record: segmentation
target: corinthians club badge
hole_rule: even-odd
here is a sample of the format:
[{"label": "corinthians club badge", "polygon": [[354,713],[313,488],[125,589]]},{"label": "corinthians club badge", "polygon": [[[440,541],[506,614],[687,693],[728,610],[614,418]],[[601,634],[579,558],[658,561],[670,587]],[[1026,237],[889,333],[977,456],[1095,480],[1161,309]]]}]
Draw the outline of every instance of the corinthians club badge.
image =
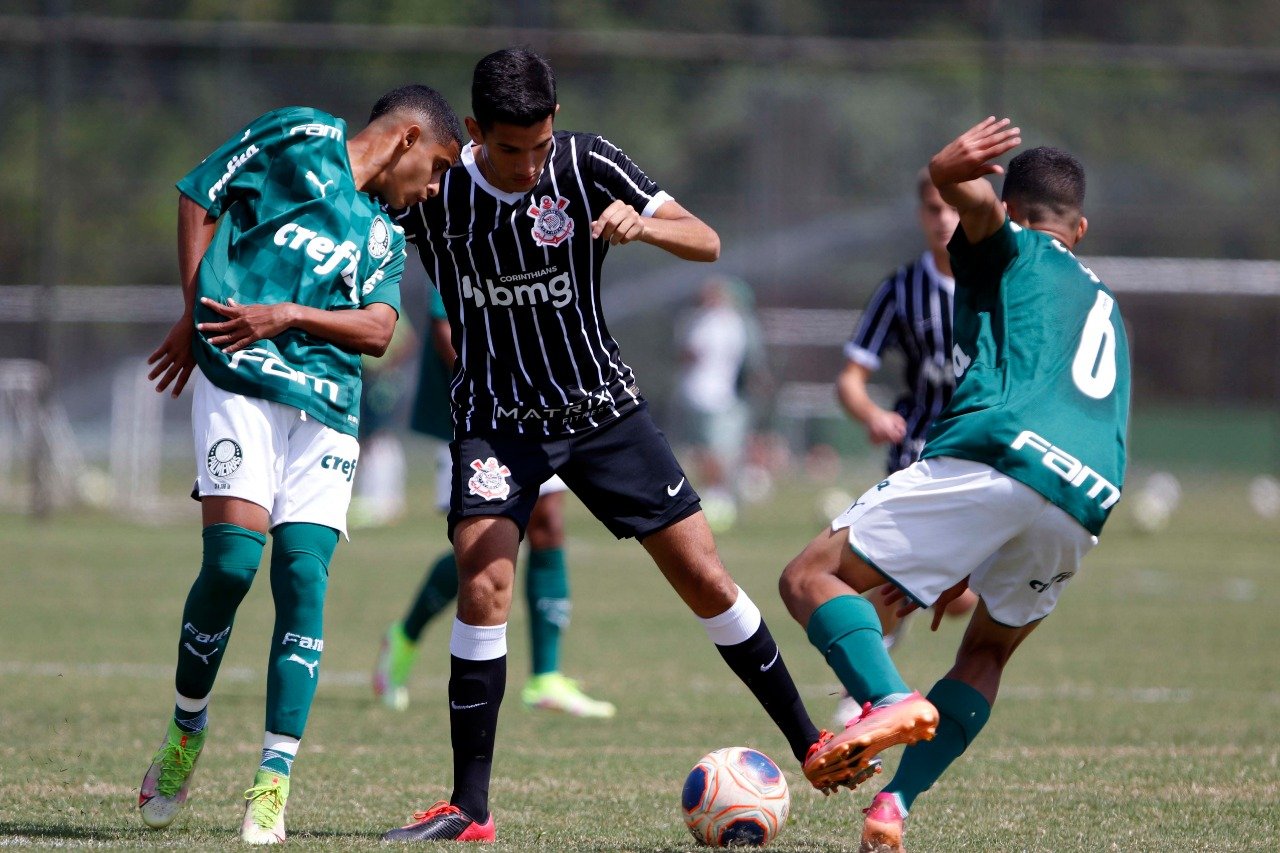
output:
[{"label": "corinthians club badge", "polygon": [[572,235],[574,221],[564,212],[570,201],[562,196],[553,199],[544,195],[539,201],[528,208],[527,213],[536,220],[530,232],[538,246],[558,246]]}]

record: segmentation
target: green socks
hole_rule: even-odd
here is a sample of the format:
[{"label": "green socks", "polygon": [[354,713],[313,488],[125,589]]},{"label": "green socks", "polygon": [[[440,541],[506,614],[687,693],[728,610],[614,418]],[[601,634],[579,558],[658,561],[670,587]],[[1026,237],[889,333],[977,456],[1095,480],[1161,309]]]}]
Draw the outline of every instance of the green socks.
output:
[{"label": "green socks", "polygon": [[266,731],[298,738],[302,736],[318,680],[318,668],[323,647],[323,610],[329,565],[339,537],[338,531],[330,527],[307,523],[285,523],[274,528],[270,571],[276,618],[268,664],[266,715]]},{"label": "green socks", "polygon": [[222,523],[206,526],[203,531],[203,556],[200,571],[190,591],[184,608],[175,681],[176,692],[182,696],[198,699],[208,696],[211,691],[227,644],[237,608],[252,584],[266,541],[265,535],[235,525]]},{"label": "green socks", "polygon": [[984,696],[965,682],[944,678],[935,684],[927,698],[939,710],[940,720],[935,737],[929,741],[922,741],[906,748],[896,774],[884,790],[898,795],[905,810],[909,810],[918,795],[931,787],[947,768],[959,757],[978,734],[989,719],[991,708]]},{"label": "green socks", "polygon": [[530,550],[527,561],[526,594],[530,623],[532,672],[535,676],[559,671],[560,634],[569,624],[571,608],[567,570],[563,549],[554,548],[543,550]]},{"label": "green socks", "polygon": [[401,625],[405,636],[413,644],[417,643],[427,623],[452,603],[457,596],[459,587],[457,567],[453,550],[450,549],[443,553],[432,567],[421,587],[414,602]]},{"label": "green socks", "polygon": [[867,702],[876,703],[894,694],[910,692],[884,647],[881,626],[873,605],[861,596],[845,595],[831,599],[820,606],[811,615],[807,628],[808,638],[824,657],[850,695],[860,704]]}]

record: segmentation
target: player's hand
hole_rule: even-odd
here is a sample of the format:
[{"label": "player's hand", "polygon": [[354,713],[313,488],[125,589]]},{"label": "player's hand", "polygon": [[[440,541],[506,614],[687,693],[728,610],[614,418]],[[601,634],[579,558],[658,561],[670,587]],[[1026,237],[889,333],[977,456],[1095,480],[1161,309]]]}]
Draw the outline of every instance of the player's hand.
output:
[{"label": "player's hand", "polygon": [[1007,118],[989,117],[955,139],[934,156],[929,163],[930,177],[936,186],[965,183],[991,174],[1004,174],[1003,166],[989,162],[1021,144],[1020,128],[1010,127],[1011,121]]},{"label": "player's hand", "polygon": [[259,341],[274,337],[292,325],[294,303],[241,305],[229,299],[225,304],[203,297],[200,303],[228,319],[221,322],[197,324],[196,328],[205,335],[210,344],[229,354],[246,348]]},{"label": "player's hand", "polygon": [[908,615],[918,609],[920,605],[907,596],[902,589],[892,584],[887,583],[880,594],[882,602],[887,606],[895,604],[899,605],[896,613],[900,618]]},{"label": "player's hand", "polygon": [[150,381],[157,381],[156,387],[157,393],[162,393],[172,384],[171,396],[177,398],[185,386],[196,364],[192,350],[192,342],[195,330],[191,316],[185,314],[173,326],[157,349],[149,356],[147,363],[154,366],[147,376]]},{"label": "player's hand", "polygon": [[874,444],[890,443],[895,444],[901,443],[906,433],[906,422],[898,413],[880,409],[876,409],[866,423],[866,430],[870,441]]},{"label": "player's hand", "polygon": [[592,238],[606,239],[613,245],[625,244],[641,238],[645,231],[645,220],[632,206],[619,199],[612,202],[592,224],[591,230]]},{"label": "player's hand", "polygon": [[968,589],[969,578],[967,576],[940,595],[933,605],[933,614],[931,626],[931,631],[937,631],[951,603],[962,596]]}]

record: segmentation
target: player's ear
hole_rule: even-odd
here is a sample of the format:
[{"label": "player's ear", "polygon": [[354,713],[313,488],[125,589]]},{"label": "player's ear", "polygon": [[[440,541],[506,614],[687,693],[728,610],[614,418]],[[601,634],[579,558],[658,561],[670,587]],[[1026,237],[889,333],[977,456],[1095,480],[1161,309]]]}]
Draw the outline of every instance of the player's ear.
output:
[{"label": "player's ear", "polygon": [[472,141],[477,145],[482,146],[484,143],[484,135],[482,130],[478,123],[473,117],[468,116],[464,118],[465,126]]},{"label": "player's ear", "polygon": [[1088,229],[1088,223],[1087,218],[1082,215],[1076,228],[1075,243],[1077,244],[1084,239]]},{"label": "player's ear", "polygon": [[418,141],[421,136],[422,131],[420,126],[416,124],[410,124],[403,132],[401,139],[402,144],[405,149],[411,148]]}]

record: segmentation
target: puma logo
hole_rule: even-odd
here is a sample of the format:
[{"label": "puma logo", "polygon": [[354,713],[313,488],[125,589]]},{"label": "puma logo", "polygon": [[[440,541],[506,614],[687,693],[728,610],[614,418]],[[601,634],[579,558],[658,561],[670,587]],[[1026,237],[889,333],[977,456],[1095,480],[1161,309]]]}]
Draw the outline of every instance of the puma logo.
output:
[{"label": "puma logo", "polygon": [[306,179],[316,185],[320,193],[322,198],[326,198],[326,189],[328,185],[336,183],[333,179],[322,182],[314,171],[308,170],[305,175]]},{"label": "puma logo", "polygon": [[307,661],[294,652],[288,659],[287,657],[287,662],[296,662],[307,668],[312,679],[316,678],[315,670],[319,663],[319,660],[312,662]]},{"label": "puma logo", "polygon": [[211,664],[209,658],[216,653],[220,650],[215,647],[205,654],[202,654],[198,651],[189,643],[184,642],[183,646],[189,652],[202,660],[207,665]]}]

